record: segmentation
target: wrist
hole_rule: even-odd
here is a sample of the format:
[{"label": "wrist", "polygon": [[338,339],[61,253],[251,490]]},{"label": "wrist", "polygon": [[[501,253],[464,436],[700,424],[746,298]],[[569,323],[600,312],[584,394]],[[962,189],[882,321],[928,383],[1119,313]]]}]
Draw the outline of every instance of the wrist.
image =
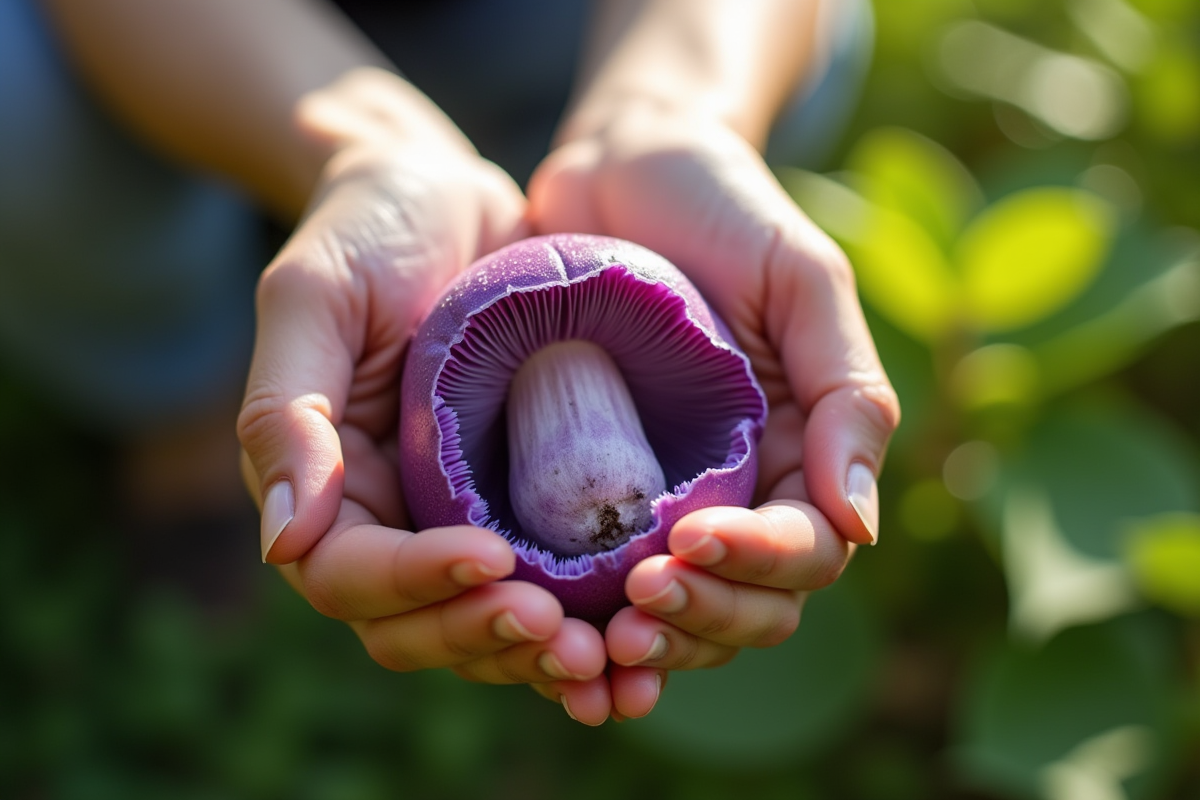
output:
[{"label": "wrist", "polygon": [[678,119],[715,123],[733,131],[761,151],[775,118],[801,79],[810,61],[819,0],[764,0],[750,4],[729,0],[612,0],[602,5],[581,71],[581,81],[566,123],[561,127],[557,142],[562,144],[593,135],[605,127],[605,121],[634,107]]},{"label": "wrist", "polygon": [[307,148],[305,159],[297,165],[297,185],[302,187],[302,204],[320,183],[328,181],[330,174],[340,172],[348,164],[364,161],[365,154],[420,150],[439,156],[477,157],[477,152],[466,137],[436,105],[409,83],[393,73],[378,68],[360,68],[344,74],[334,82],[301,97],[295,106],[294,123]]},{"label": "wrist", "polygon": [[693,93],[674,93],[640,89],[636,90],[596,93],[571,109],[557,131],[554,144],[559,146],[585,139],[604,138],[614,132],[633,126],[661,124],[669,126],[692,125],[701,128],[715,125],[732,129],[749,139],[755,135],[747,126],[739,126],[719,100],[700,91]]}]

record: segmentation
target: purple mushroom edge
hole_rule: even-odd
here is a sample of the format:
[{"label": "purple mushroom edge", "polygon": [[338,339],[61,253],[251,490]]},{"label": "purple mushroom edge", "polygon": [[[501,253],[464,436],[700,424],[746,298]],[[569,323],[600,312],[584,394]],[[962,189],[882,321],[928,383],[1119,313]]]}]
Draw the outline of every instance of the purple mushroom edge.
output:
[{"label": "purple mushroom edge", "polygon": [[[405,362],[400,401],[400,477],[406,503],[416,530],[463,524],[488,528],[508,538],[517,557],[513,578],[541,585],[558,597],[568,615],[602,624],[628,602],[623,589],[627,574],[641,559],[667,552],[667,536],[674,523],[690,512],[714,505],[749,505],[757,476],[757,448],[768,410],[747,357],[735,346],[728,330],[681,272],[660,256],[638,245],[607,237],[562,234],[529,238],[501,249],[472,264],[449,287],[416,332]],[[508,500],[505,405],[512,376],[528,356],[550,343],[571,339],[593,341],[609,353],[625,378],[649,442],[665,473],[668,489],[651,503],[652,525],[613,550],[565,558],[523,537]]]}]

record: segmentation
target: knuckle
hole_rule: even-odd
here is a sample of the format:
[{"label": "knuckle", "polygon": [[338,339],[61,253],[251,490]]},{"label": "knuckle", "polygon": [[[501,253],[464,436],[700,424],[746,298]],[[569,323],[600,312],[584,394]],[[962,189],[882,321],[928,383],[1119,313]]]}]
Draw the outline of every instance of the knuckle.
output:
[{"label": "knuckle", "polygon": [[820,271],[835,285],[852,289],[856,283],[855,274],[852,264],[844,252],[828,237],[821,237],[820,245],[815,247],[814,259]]},{"label": "knuckle", "polygon": [[758,634],[752,646],[759,648],[767,648],[776,646],[782,643],[792,636],[799,627],[800,617],[799,603],[788,603],[784,611]]},{"label": "knuckle", "polygon": [[408,608],[414,609],[424,607],[436,601],[436,597],[432,595],[432,589],[421,582],[412,580],[412,571],[406,568],[407,560],[406,546],[412,541],[412,537],[407,537],[396,543],[394,555],[391,560],[392,566],[392,587],[398,599]]},{"label": "knuckle", "polygon": [[711,668],[721,667],[727,664],[733,660],[739,652],[738,648],[731,647],[725,649],[718,655],[714,657],[708,665]]},{"label": "knuckle", "polygon": [[319,277],[316,271],[307,267],[303,260],[282,256],[271,263],[260,275],[255,292],[256,302],[260,310],[298,295],[302,296],[319,288],[313,284]]},{"label": "knuckle", "polygon": [[362,638],[364,646],[370,658],[386,669],[397,672],[413,672],[423,667],[415,663],[398,649],[392,641],[385,637],[370,632]]},{"label": "knuckle", "polygon": [[516,665],[509,663],[505,658],[496,658],[496,670],[497,676],[493,683],[510,685],[530,682],[517,668]]},{"label": "knuckle", "polygon": [[324,616],[345,621],[349,621],[359,618],[356,614],[352,605],[343,594],[327,581],[306,573],[302,579],[303,592],[305,597],[313,608]]},{"label": "knuckle", "polygon": [[472,660],[477,657],[478,653],[466,643],[460,640],[455,634],[456,628],[447,617],[447,604],[442,604],[439,614],[438,627],[441,638],[441,647],[453,663],[461,663]]},{"label": "knuckle", "polygon": [[284,401],[279,396],[264,389],[256,390],[252,389],[245,399],[237,420],[236,428],[239,441],[248,452],[253,452],[259,448],[279,425],[284,416],[285,408]]},{"label": "knuckle", "polygon": [[[765,548],[763,554],[746,564],[740,579],[743,583],[762,585],[767,585],[780,567],[780,553],[776,546]],[[770,530],[771,544],[773,545],[779,541],[779,533],[775,526],[771,525]]]},{"label": "knuckle", "polygon": [[819,559],[805,589],[814,590],[829,587],[840,577],[844,570],[846,563],[844,550],[840,557],[835,557],[832,553],[827,557]]},{"label": "knuckle", "polygon": [[716,614],[701,627],[700,634],[706,638],[723,637],[733,631],[741,616],[740,608],[743,604],[743,596],[744,592],[739,585],[734,584],[729,602],[716,605]]},{"label": "knuckle", "polygon": [[901,420],[901,411],[898,395],[890,384],[884,379],[860,387],[855,393],[855,398],[864,411],[864,415],[876,425],[882,434],[888,436],[896,430]]},{"label": "knuckle", "polygon": [[700,640],[692,636],[675,637],[671,640],[670,651],[675,656],[674,660],[676,669],[689,669],[696,665],[701,652],[700,645]]},{"label": "knuckle", "polygon": [[814,278],[823,280],[834,286],[852,289],[856,284],[854,269],[847,255],[835,241],[821,230],[805,228],[789,240],[780,244],[790,244],[794,251],[799,254],[805,265],[805,271]]}]

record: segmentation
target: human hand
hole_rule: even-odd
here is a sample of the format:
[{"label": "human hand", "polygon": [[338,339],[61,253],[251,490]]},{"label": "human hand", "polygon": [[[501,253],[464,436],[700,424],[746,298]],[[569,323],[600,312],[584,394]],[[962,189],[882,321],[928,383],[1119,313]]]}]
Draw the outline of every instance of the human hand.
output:
[{"label": "human hand", "polygon": [[479,157],[447,120],[429,114],[428,102],[393,76],[367,71],[308,99],[300,108],[300,122],[334,149],[305,219],[263,275],[258,288],[258,337],[239,425],[245,480],[262,508],[263,560],[280,565],[289,582],[321,612],[350,623],[375,661],[396,671],[447,666],[470,680],[501,683],[594,678],[607,663],[602,636],[590,625],[563,617],[561,605],[548,591],[526,583],[498,580],[512,573],[515,558],[505,539],[490,531],[462,526],[410,533],[397,482],[397,397],[402,356],[413,331],[448,282],[473,259],[524,236],[524,199],[507,174]]},{"label": "human hand", "polygon": [[[530,184],[530,216],[537,232],[590,232],[626,238],[660,253],[686,272],[728,326],[748,357],[769,401],[769,414],[759,453],[758,510],[711,508],[691,514],[672,528],[668,542],[671,554],[644,560],[629,575],[625,589],[633,605],[620,611],[606,628],[606,643],[611,662],[606,686],[592,682],[593,694],[606,688],[615,718],[648,714],[667,670],[715,666],[730,660],[741,646],[774,646],[796,629],[804,596],[837,578],[857,544],[874,543],[879,530],[876,479],[899,414],[897,399],[879,362],[856,297],[852,272],[844,255],[789,199],[754,148],[719,119],[684,114],[664,105],[646,104],[609,116],[603,125],[574,133],[539,167]],[[537,686],[548,698],[578,690],[567,683]]]}]

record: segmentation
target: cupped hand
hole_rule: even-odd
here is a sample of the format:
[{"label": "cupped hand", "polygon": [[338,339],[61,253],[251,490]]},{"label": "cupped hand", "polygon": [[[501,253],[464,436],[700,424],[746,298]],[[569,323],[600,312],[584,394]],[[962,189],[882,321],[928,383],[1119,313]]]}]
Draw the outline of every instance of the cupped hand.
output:
[{"label": "cupped hand", "polygon": [[472,680],[498,683],[593,679],[607,662],[602,635],[585,623],[564,618],[561,606],[549,592],[527,583],[502,581],[514,569],[514,556],[505,539],[487,530],[460,526],[410,534],[397,480],[397,397],[402,356],[412,332],[446,284],[473,259],[525,235],[524,197],[504,172],[437,130],[395,137],[384,136],[386,110],[373,109],[365,126],[353,118],[359,106],[317,102],[311,111],[331,140],[356,127],[371,133],[341,147],[329,162],[306,217],[261,278],[257,296],[258,333],[240,425],[245,480],[262,507],[263,560],[281,566],[289,582],[321,612],[350,623],[375,661],[396,671],[445,666]]},{"label": "cupped hand", "polygon": [[[669,533],[670,554],[645,560],[629,574],[625,589],[633,605],[620,611],[607,627],[608,677],[587,684],[592,696],[606,689],[616,718],[648,714],[667,670],[715,666],[730,660],[740,647],[775,645],[796,629],[804,596],[837,578],[857,544],[874,543],[878,535],[877,475],[900,414],[897,399],[881,366],[857,300],[852,271],[843,253],[789,199],[754,148],[720,121],[649,106],[618,115],[602,127],[570,139],[542,162],[529,187],[530,217],[537,233],[572,231],[606,234],[634,241],[662,254],[688,275],[727,324],[748,357],[768,399],[769,414],[760,449],[756,510],[712,508],[686,516]],[[538,688],[552,698],[561,683]]]}]

